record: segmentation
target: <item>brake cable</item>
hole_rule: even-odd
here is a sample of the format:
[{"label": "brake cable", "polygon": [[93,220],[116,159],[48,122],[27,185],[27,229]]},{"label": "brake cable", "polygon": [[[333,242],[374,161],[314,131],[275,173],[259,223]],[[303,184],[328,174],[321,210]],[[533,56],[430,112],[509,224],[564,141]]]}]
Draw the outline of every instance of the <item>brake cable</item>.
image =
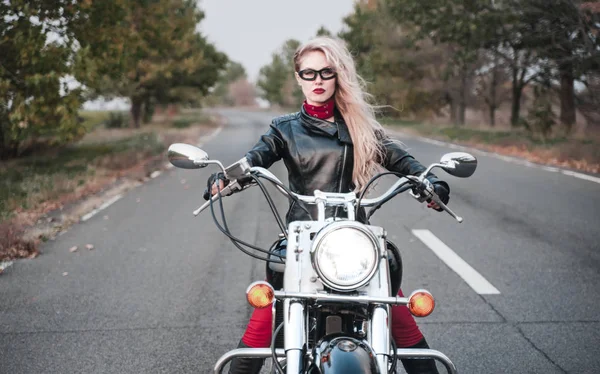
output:
[{"label": "brake cable", "polygon": [[282,188],[288,195],[289,199],[290,199],[297,203],[299,207],[307,213],[311,221],[315,221],[312,215],[305,206],[304,206],[302,201],[296,196],[293,193],[289,188],[276,180],[261,173],[259,173],[259,176]]},{"label": "brake cable", "polygon": [[378,174],[372,178],[371,179],[362,191],[355,207],[355,216],[358,216],[358,211],[360,208],[360,204],[365,195],[369,189],[370,186],[378,179],[386,175],[395,175],[399,177],[406,177],[406,175],[398,172],[389,171],[382,173]]},{"label": "brake cable", "polygon": [[276,349],[275,345],[275,341],[277,336],[281,329],[284,325],[284,322],[281,322],[278,327],[277,327],[273,333],[271,341],[271,345],[272,355],[273,365],[276,366],[277,371],[281,374],[285,374],[285,372],[282,367],[277,358],[275,349]]},{"label": "brake cable", "polygon": [[261,189],[265,197],[281,231],[287,240],[287,231],[275,204],[272,199],[266,188],[256,175],[251,174],[252,177],[256,182]]},{"label": "brake cable", "polygon": [[[282,260],[282,256],[273,253],[248,243],[237,238],[233,236],[230,232],[227,224],[223,206],[223,201],[220,191],[220,189],[217,185],[217,193],[219,197],[220,209],[221,215],[223,222],[223,227],[219,222],[215,214],[213,203],[214,203],[212,199],[210,201],[211,215],[212,213],[213,220],[220,231],[228,237],[234,245],[244,253],[254,258],[268,262],[279,263],[284,263]],[[254,254],[241,247],[240,244],[260,252],[280,258],[279,260],[273,260],[269,258],[264,258]]]},{"label": "brake cable", "polygon": [[413,187],[409,184],[413,183],[411,181],[407,181],[407,182],[401,184],[392,194],[370,209],[367,215],[367,221],[369,220],[372,215],[386,203],[394,197],[401,193],[406,191]]}]

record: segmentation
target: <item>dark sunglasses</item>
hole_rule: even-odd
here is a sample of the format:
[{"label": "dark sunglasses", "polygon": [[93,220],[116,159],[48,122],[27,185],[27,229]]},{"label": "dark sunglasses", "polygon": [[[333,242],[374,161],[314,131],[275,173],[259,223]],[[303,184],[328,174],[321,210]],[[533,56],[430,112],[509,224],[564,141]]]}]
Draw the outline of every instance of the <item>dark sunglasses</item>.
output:
[{"label": "dark sunglasses", "polygon": [[325,68],[317,71],[313,69],[305,69],[297,72],[301,79],[308,81],[312,81],[316,80],[318,74],[322,80],[328,80],[332,79],[336,77],[336,72],[331,68]]}]

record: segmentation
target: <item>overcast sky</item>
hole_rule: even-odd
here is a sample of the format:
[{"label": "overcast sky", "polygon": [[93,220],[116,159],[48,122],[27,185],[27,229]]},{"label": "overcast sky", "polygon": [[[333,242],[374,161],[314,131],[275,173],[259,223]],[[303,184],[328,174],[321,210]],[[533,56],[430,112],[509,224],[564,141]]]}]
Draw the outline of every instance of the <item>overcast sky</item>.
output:
[{"label": "overcast sky", "polygon": [[245,67],[250,79],[255,81],[262,66],[270,63],[272,53],[288,39],[296,39],[303,43],[315,35],[320,26],[324,26],[335,35],[342,27],[342,18],[352,12],[354,1],[348,0],[198,0],[199,7],[205,12],[205,17],[200,24],[199,30],[221,51],[227,54],[229,58],[240,63]]}]

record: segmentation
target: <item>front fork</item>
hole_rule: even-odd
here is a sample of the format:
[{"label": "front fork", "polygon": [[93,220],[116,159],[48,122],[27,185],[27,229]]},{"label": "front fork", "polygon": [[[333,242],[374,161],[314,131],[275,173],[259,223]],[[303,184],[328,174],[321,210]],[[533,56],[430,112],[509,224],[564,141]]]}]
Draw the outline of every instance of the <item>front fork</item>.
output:
[{"label": "front fork", "polygon": [[371,319],[368,332],[368,340],[372,348],[376,355],[378,367],[381,373],[388,373],[388,365],[390,350],[390,336],[389,307],[388,305],[378,304],[373,307]]},{"label": "front fork", "polygon": [[[304,305],[301,301],[292,299],[285,299],[283,308],[286,361],[286,373],[301,373],[304,369],[304,350],[306,346],[306,330],[307,322],[305,316],[305,309]],[[374,306],[368,332],[368,340],[376,356],[378,366],[381,373],[387,373],[390,349],[389,305],[378,304]]]},{"label": "front fork", "polygon": [[306,328],[305,309],[304,305],[301,301],[292,299],[285,299],[283,310],[284,331],[286,359],[286,373],[302,373],[304,369],[304,350],[306,346]]}]

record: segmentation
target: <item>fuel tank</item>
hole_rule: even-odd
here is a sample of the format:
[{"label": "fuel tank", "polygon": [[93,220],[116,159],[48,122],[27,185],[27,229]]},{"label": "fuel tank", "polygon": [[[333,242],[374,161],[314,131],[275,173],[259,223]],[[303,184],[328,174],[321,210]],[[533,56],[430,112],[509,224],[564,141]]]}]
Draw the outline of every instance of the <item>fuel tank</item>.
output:
[{"label": "fuel tank", "polygon": [[366,342],[346,335],[338,334],[332,334],[326,336],[322,339],[316,345],[313,351],[314,363],[308,373],[312,374],[381,374],[377,366],[375,354]]}]

